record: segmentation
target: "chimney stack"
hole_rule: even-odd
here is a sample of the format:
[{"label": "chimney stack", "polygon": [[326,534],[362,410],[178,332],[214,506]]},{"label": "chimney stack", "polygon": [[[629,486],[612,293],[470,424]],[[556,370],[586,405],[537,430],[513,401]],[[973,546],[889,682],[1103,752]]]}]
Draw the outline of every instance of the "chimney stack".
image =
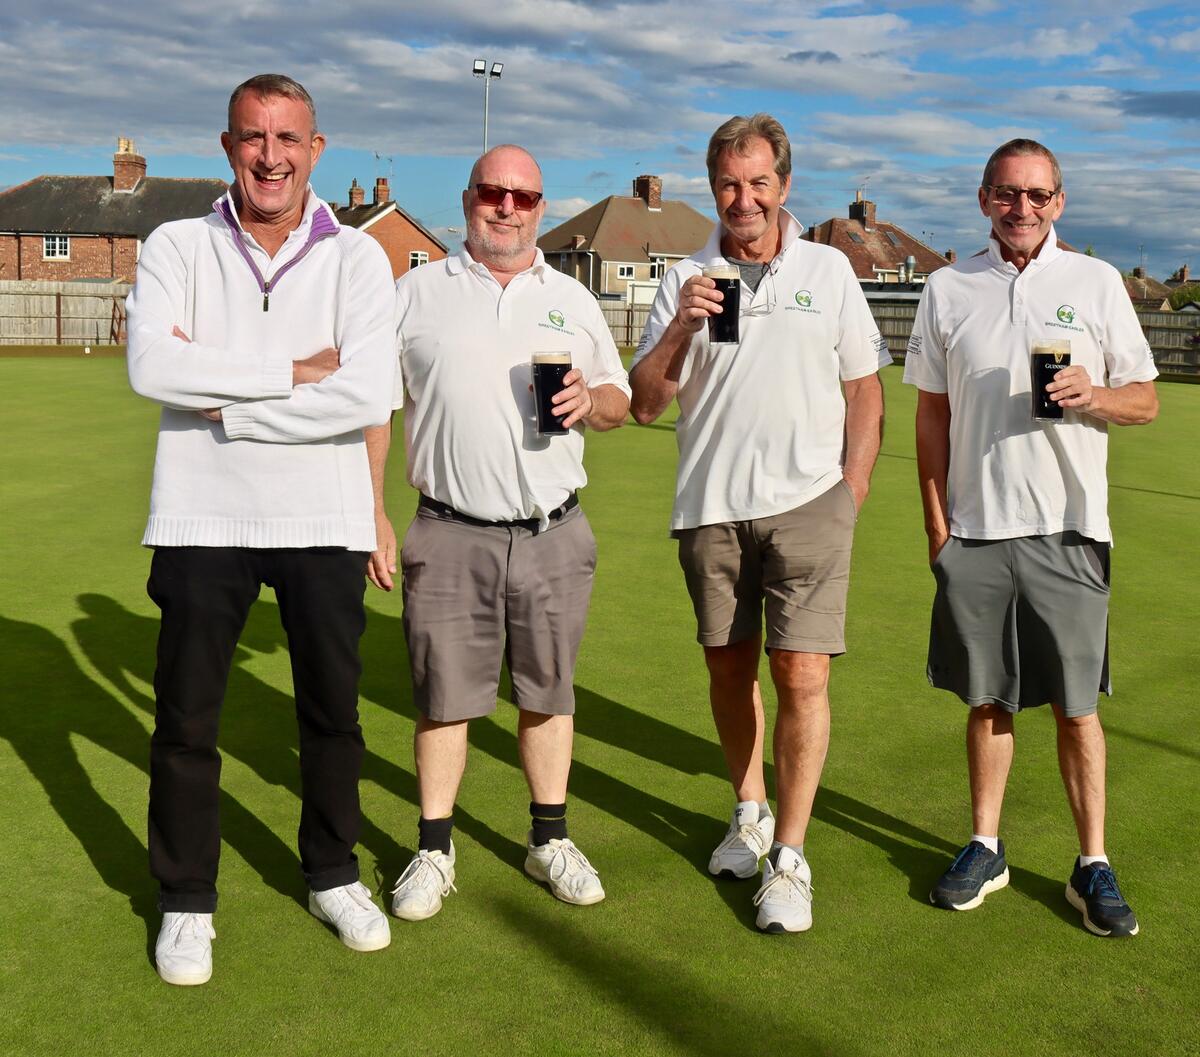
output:
[{"label": "chimney stack", "polygon": [[349,189],[349,208],[361,207],[364,203],[364,197],[365,193],[363,188],[359,186],[355,177]]},{"label": "chimney stack", "polygon": [[387,177],[376,178],[373,196],[373,204],[377,205],[387,203],[390,199],[390,192]]},{"label": "chimney stack", "polygon": [[957,262],[957,252],[953,249],[948,249],[944,255],[951,265]]},{"label": "chimney stack", "polygon": [[133,192],[146,173],[146,161],[144,157],[137,154],[132,140],[119,136],[117,150],[113,160],[113,190],[119,192]]},{"label": "chimney stack", "polygon": [[849,219],[859,221],[867,232],[873,230],[875,224],[876,204],[863,198],[861,190],[856,193],[856,200],[849,206]]},{"label": "chimney stack", "polygon": [[633,182],[633,197],[641,198],[650,210],[659,211],[662,206],[661,200],[662,186],[662,181],[660,177],[654,175],[644,174],[635,178]]},{"label": "chimney stack", "polygon": [[571,248],[575,250],[582,249],[587,241],[587,236],[583,234],[576,234],[572,236],[572,241]]}]

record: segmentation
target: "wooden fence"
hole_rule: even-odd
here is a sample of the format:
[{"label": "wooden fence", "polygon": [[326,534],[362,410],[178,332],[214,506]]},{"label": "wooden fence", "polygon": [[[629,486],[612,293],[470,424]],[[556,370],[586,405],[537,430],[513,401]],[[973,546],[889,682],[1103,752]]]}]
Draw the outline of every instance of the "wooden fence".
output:
[{"label": "wooden fence", "polygon": [[120,344],[125,341],[125,298],[133,284],[115,282],[6,280],[0,282],[0,345],[87,345]]}]

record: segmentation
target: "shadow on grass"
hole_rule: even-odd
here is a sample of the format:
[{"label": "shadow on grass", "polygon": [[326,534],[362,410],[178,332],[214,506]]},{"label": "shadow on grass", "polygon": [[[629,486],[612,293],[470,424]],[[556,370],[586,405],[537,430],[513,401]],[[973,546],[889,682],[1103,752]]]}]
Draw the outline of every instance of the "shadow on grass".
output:
[{"label": "shadow on grass", "polygon": [[[565,920],[571,911],[558,915],[550,928],[543,913],[531,911],[513,898],[497,898],[496,908],[501,919],[513,930],[514,942],[537,949],[542,956],[575,978],[578,991],[597,994],[617,1003],[640,1022],[646,1036],[645,1052],[656,1052],[666,1042],[696,1057],[725,1057],[755,1048],[756,1039],[764,1049],[780,1048],[789,1053],[833,1057],[858,1057],[859,1052],[840,1041],[835,1048],[798,1026],[795,1005],[786,1001],[772,1002],[764,996],[746,998],[756,992],[753,981],[714,980],[705,962],[689,964],[679,953],[672,955],[670,942],[662,944],[663,956],[644,953],[629,954],[627,945],[600,940],[582,917]],[[779,938],[760,935],[758,942],[778,945]]]},{"label": "shadow on grass", "polygon": [[1136,742],[1142,745],[1193,760],[1200,760],[1200,751],[1184,746],[1154,738],[1105,723],[1103,728],[1106,736],[1114,736]]}]

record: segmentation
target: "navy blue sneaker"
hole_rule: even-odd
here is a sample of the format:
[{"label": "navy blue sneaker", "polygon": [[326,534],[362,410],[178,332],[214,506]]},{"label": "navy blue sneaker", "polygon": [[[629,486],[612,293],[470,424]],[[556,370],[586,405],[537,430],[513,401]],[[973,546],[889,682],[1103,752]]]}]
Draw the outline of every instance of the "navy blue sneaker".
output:
[{"label": "navy blue sneaker", "polygon": [[1122,896],[1111,866],[1105,862],[1094,863],[1082,867],[1077,857],[1071,878],[1066,888],[1066,899],[1082,913],[1085,926],[1093,934],[1104,937],[1134,936],[1140,931],[1135,915]]},{"label": "navy blue sneaker", "polygon": [[978,907],[987,895],[1008,885],[1009,877],[1002,840],[998,845],[998,853],[993,853],[978,841],[971,841],[959,853],[929,894],[931,904],[945,909],[968,910]]}]

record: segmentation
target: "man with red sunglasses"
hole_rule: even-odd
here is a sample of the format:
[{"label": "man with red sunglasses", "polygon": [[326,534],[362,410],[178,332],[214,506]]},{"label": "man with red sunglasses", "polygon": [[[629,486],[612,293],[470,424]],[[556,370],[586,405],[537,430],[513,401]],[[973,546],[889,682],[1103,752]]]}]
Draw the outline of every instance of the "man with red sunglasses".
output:
[{"label": "man with red sunglasses", "polygon": [[[580,283],[548,267],[535,241],[545,208],[539,165],[525,149],[504,144],[478,158],[462,196],[468,238],[460,254],[409,272],[397,282],[400,383],[395,405],[404,406],[408,480],[421,496],[402,548],[404,623],[418,717],[414,745],[420,802],[418,851],[393,888],[392,912],[408,921],[432,917],[454,886],[453,810],[466,761],[468,721],[494,711],[502,662],[507,662],[517,707],[519,753],[532,799],[525,871],[565,902],[587,906],[605,898],[597,872],[567,835],[566,797],[573,739],[573,671],[584,628],[596,557],[595,541],[577,498],[585,483],[583,429],[607,430],[623,424],[629,405],[629,383],[597,301]],[[391,425],[367,432],[376,492],[378,546],[367,573],[376,586],[390,591],[396,569],[396,538],[382,505],[385,464]],[[572,367],[553,401],[567,434],[538,435],[529,383],[532,353],[568,352]]]}]

